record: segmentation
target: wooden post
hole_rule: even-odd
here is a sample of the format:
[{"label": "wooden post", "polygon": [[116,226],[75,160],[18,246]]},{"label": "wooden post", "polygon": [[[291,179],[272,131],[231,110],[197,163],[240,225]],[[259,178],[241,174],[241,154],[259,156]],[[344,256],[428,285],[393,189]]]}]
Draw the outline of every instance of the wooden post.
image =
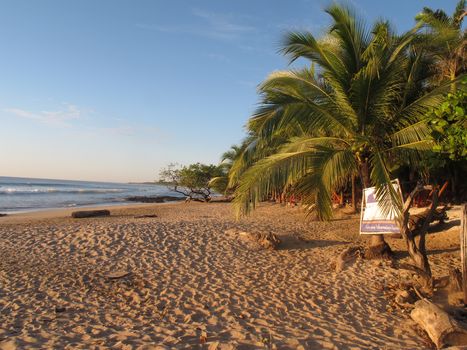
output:
[{"label": "wooden post", "polygon": [[467,250],[467,204],[463,204],[461,208],[461,224],[460,233],[461,253],[462,275],[462,283],[463,295],[464,305],[467,305],[467,260],[466,256]]}]

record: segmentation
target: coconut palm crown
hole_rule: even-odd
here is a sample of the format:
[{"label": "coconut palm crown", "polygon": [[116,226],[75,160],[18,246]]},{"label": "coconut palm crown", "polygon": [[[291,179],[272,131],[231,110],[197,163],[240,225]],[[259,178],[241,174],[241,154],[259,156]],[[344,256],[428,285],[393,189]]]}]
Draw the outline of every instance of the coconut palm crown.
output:
[{"label": "coconut palm crown", "polygon": [[[238,179],[234,202],[237,215],[246,214],[273,191],[279,191],[288,188],[302,197],[303,203],[316,210],[320,218],[328,219],[332,216],[331,203],[331,192],[345,183],[353,175],[359,175],[365,187],[376,186],[378,195],[383,201],[387,211],[396,203],[395,210],[400,210],[400,199],[391,186],[391,173],[402,160],[416,160],[420,154],[431,147],[428,128],[423,119],[427,110],[439,104],[450,84],[442,84],[432,91],[427,90],[429,76],[426,68],[429,63],[420,49],[412,43],[417,39],[418,27],[398,36],[387,21],[378,21],[369,30],[348,7],[333,5],[325,9],[332,19],[332,25],[324,36],[318,38],[308,32],[291,32],[286,36],[282,51],[292,61],[305,58],[311,62],[311,66],[297,70],[278,71],[271,74],[259,87],[261,98],[259,107],[246,126],[254,137],[252,142],[261,154],[249,155],[250,166],[242,172]],[[234,162],[233,167],[246,160],[241,157]]]},{"label": "coconut palm crown", "polygon": [[459,75],[465,73],[467,68],[466,50],[467,44],[467,31],[461,27],[467,13],[466,6],[466,0],[460,0],[451,16],[447,15],[442,9],[435,10],[425,7],[422,12],[416,16],[416,20],[424,29],[421,36],[423,46],[428,49],[430,54],[434,56],[435,82],[442,81],[446,79],[453,80]]}]

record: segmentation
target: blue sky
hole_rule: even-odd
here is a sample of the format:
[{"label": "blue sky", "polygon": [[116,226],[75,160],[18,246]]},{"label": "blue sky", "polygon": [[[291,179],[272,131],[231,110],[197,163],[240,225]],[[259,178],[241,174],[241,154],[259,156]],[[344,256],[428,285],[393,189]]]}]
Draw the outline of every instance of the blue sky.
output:
[{"label": "blue sky", "polygon": [[[323,10],[330,1],[314,0],[277,1],[269,0],[164,0],[109,0],[43,1],[3,0],[0,13],[0,176],[16,176],[109,181],[146,181],[155,179],[160,169],[172,162],[187,164],[195,162],[217,163],[222,152],[241,140],[244,134],[243,126],[258,102],[256,87],[271,71],[287,68],[287,60],[276,53],[286,30],[308,30],[319,35],[330,22]],[[413,25],[415,15],[425,6],[453,11],[456,1],[400,1],[351,0],[350,4],[369,22],[381,17],[388,18],[400,32]]]}]

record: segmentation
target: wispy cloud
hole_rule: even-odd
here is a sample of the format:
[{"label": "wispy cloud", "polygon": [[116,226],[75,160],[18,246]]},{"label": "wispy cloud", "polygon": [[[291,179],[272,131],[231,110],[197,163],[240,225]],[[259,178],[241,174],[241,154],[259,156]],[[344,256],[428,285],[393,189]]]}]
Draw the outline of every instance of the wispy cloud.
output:
[{"label": "wispy cloud", "polygon": [[45,111],[32,112],[24,109],[18,108],[6,108],[2,111],[12,116],[19,118],[30,119],[42,123],[55,126],[67,127],[71,126],[72,121],[80,119],[82,115],[82,111],[76,106],[71,104],[65,104],[63,108],[55,111]]},{"label": "wispy cloud", "polygon": [[245,86],[249,88],[256,88],[258,85],[258,83],[256,82],[245,80],[237,80],[236,83],[240,85]]},{"label": "wispy cloud", "polygon": [[106,119],[106,124],[82,126],[79,131],[83,136],[90,138],[103,138],[101,137],[117,138],[136,139],[140,141],[144,141],[158,139],[159,141],[165,138],[166,133],[158,127],[145,123],[139,123],[120,118],[115,118],[113,117]]},{"label": "wispy cloud", "polygon": [[227,63],[230,63],[231,61],[226,55],[214,53],[209,53],[205,55],[210,59]]},{"label": "wispy cloud", "polygon": [[245,25],[234,23],[235,19],[235,16],[231,14],[225,14],[209,12],[203,10],[197,9],[193,9],[193,15],[206,21],[210,28],[212,30],[219,35],[235,37],[236,36],[256,30],[255,27],[249,25]]},{"label": "wispy cloud", "polygon": [[193,16],[201,20],[201,23],[189,25],[170,25],[148,24],[136,24],[138,28],[158,31],[168,33],[179,33],[188,34],[222,40],[229,40],[237,38],[244,34],[252,32],[257,29],[253,26],[239,23],[240,16],[238,16],[231,14],[208,12],[200,9],[193,9],[192,12]]}]

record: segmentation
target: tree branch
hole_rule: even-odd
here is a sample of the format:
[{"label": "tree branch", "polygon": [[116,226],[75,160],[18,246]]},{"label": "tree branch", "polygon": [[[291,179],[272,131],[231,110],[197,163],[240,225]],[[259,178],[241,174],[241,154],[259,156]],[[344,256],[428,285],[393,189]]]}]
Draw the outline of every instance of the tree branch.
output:
[{"label": "tree branch", "polygon": [[426,255],[426,243],[425,245],[426,240],[425,239],[428,228],[432,220],[433,215],[438,205],[438,188],[433,191],[432,199],[433,198],[431,207],[430,208],[429,212],[423,224],[423,225],[419,231],[420,236],[419,245],[419,249],[422,254]]}]

